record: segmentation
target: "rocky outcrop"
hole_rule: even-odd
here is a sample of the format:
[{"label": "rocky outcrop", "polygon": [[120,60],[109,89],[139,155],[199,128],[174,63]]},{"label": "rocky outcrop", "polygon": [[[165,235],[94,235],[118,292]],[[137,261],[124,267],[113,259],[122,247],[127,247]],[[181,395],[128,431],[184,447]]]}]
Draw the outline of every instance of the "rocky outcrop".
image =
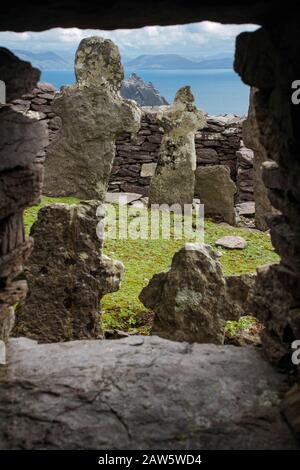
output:
[{"label": "rocky outcrop", "polygon": [[62,122],[57,138],[50,145],[47,150],[46,171],[44,191],[48,196],[76,196],[86,199],[104,200],[115,154],[115,140],[123,131],[135,132],[139,129],[141,113],[138,107],[131,101],[123,100],[120,96],[119,92],[124,73],[118,48],[112,41],[98,37],[82,39],[76,54],[75,69],[77,83],[73,86],[64,87],[61,94],[53,101],[53,111],[61,118]]},{"label": "rocky outcrop", "polygon": [[135,101],[139,106],[160,106],[169,104],[164,97],[160,95],[159,91],[155,89],[152,83],[150,82],[147,84],[139,77],[133,72],[127,80],[123,80],[120,91],[122,97],[127,99],[131,99]]},{"label": "rocky outcrop", "polygon": [[152,331],[159,336],[177,341],[181,341],[222,344],[224,339],[224,328],[225,320],[231,318],[231,306],[226,299],[226,285],[221,266],[213,250],[209,245],[187,244],[176,253],[172,260],[171,268],[167,271],[154,275],[147,286],[143,289],[139,297],[144,305],[155,312],[155,316]]},{"label": "rocky outcrop", "polygon": [[235,225],[234,197],[236,192],[236,186],[230,176],[229,169],[224,166],[215,166],[197,167],[195,174],[196,181],[195,186],[195,197],[201,198],[200,199],[201,204],[204,204],[204,210],[205,216],[210,216],[218,220],[225,221],[231,225]]},{"label": "rocky outcrop", "polygon": [[90,201],[77,205],[55,204],[44,207],[39,212],[38,219],[32,227],[31,234],[35,241],[34,249],[29,261],[25,267],[24,274],[29,287],[27,298],[18,304],[16,311],[16,324],[13,332],[14,336],[25,336],[43,342],[53,342],[100,337],[101,332],[100,323],[100,299],[107,293],[117,290],[124,271],[122,264],[101,255],[102,241],[97,237],[96,228],[98,220],[96,214],[98,201]]},{"label": "rocky outcrop", "polygon": [[159,158],[155,173],[151,180],[149,192],[149,205],[154,204],[179,204],[183,206],[186,204],[192,204],[194,194],[196,159],[194,136],[197,130],[204,126],[205,121],[203,113],[196,108],[190,87],[182,87],[177,92],[172,106],[157,116],[159,123],[165,132],[162,139]]},{"label": "rocky outcrop", "polygon": [[0,383],[0,449],[144,449],[275,449],[295,449],[297,445],[279,410],[279,402],[287,387],[284,376],[278,373],[263,360],[259,352],[251,347],[240,348],[229,346],[177,343],[154,337],[135,336],[120,340],[88,341],[38,345],[27,339],[10,339],[7,358],[10,364],[1,370]]},{"label": "rocky outcrop", "polygon": [[267,193],[267,189],[262,179],[262,164],[268,159],[266,151],[260,141],[260,132],[255,113],[255,107],[254,102],[257,91],[255,88],[252,88],[250,94],[250,99],[248,115],[247,119],[243,122],[243,140],[246,146],[253,150],[254,154],[253,163],[253,176],[252,178],[254,190],[255,210],[255,224],[258,229],[264,231],[268,230],[268,226],[266,216],[272,212],[274,212]]}]

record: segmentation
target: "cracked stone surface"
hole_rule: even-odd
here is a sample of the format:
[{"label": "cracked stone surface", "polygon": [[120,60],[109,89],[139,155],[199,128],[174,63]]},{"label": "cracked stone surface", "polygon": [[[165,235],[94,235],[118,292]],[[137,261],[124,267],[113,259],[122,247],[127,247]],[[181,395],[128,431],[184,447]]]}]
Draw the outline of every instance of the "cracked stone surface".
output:
[{"label": "cracked stone surface", "polygon": [[277,373],[261,357],[259,351],[251,347],[240,348],[202,344],[177,343],[155,337],[144,337],[134,336],[122,340],[86,341],[37,345],[34,341],[22,338],[10,340],[7,347],[8,365],[0,367],[0,449],[55,449],[59,448],[78,449],[216,449],[288,449],[296,447],[294,439],[278,411],[279,400],[286,389],[285,376]]}]

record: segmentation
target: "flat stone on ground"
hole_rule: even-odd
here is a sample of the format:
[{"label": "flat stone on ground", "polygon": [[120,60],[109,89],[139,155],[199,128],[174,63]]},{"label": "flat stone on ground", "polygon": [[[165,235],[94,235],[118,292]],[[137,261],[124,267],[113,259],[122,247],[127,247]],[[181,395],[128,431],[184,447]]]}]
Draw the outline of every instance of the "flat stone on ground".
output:
[{"label": "flat stone on ground", "polygon": [[141,194],[125,192],[119,193],[107,192],[106,195],[105,199],[105,203],[110,203],[114,204],[125,205],[129,204],[134,201],[140,200],[142,196]]},{"label": "flat stone on ground", "polygon": [[255,202],[252,202],[248,201],[250,202],[245,202],[237,204],[236,208],[239,216],[250,217],[254,217],[255,215]]},{"label": "flat stone on ground", "polygon": [[229,249],[243,249],[247,246],[247,242],[241,237],[239,236],[235,236],[230,235],[222,237],[215,242],[215,245],[218,246]]},{"label": "flat stone on ground", "polygon": [[297,445],[279,410],[279,401],[287,389],[285,376],[280,374],[265,361],[258,350],[252,347],[217,346],[210,344],[196,344],[178,343],[155,337],[135,336],[120,340],[90,340],[51,344],[36,344],[33,340],[13,339],[8,342],[8,365],[1,368],[0,383],[0,449],[11,449],[196,449],[296,449]]}]

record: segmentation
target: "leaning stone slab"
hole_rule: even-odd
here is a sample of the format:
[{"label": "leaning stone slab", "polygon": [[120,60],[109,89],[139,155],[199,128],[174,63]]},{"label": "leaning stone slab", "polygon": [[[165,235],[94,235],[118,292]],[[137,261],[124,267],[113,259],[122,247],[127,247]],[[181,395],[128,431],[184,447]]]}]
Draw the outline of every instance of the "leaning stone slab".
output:
[{"label": "leaning stone slab", "polygon": [[218,165],[214,166],[197,167],[195,174],[196,181],[195,186],[195,196],[200,198],[201,204],[204,204],[204,210],[205,216],[210,216],[226,222],[231,225],[235,225],[234,196],[236,192],[236,185],[231,179],[229,169],[223,165]]},{"label": "leaning stone slab", "polygon": [[78,205],[54,204],[42,208],[39,212],[38,219],[33,226],[31,232],[35,242],[33,252],[25,268],[24,273],[29,289],[26,299],[18,304],[16,311],[16,322],[13,332],[13,336],[24,336],[44,343],[101,337],[100,312],[100,300],[106,293],[118,290],[124,271],[122,263],[112,260],[101,254],[102,240],[98,238],[96,231],[97,223],[101,223],[97,217],[96,213],[99,203],[95,201],[89,201]]},{"label": "leaning stone slab", "polygon": [[218,246],[228,249],[244,249],[247,245],[247,243],[242,237],[238,236],[233,236],[230,235],[222,237],[215,242],[215,245]]},{"label": "leaning stone slab", "polygon": [[106,193],[115,154],[115,139],[124,132],[137,132],[140,126],[141,111],[133,101],[121,98],[119,91],[124,74],[119,51],[116,45],[111,40],[98,37],[90,37],[82,40],[77,51],[75,65],[76,85],[64,87],[62,91],[53,101],[53,112],[61,118],[62,124],[56,138],[50,145],[47,150],[44,192],[50,196],[75,196],[85,199],[95,199],[103,201]]}]

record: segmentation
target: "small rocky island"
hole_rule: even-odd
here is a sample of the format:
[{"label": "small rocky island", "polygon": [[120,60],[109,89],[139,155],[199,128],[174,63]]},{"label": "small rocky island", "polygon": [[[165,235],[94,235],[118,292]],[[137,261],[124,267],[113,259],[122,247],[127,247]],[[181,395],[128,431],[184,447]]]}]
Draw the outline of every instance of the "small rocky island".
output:
[{"label": "small rocky island", "polygon": [[147,85],[140,77],[133,72],[127,80],[123,80],[120,91],[123,98],[131,99],[137,102],[141,106],[156,106],[167,105],[169,104],[165,98],[164,98],[154,86],[150,81]]}]

